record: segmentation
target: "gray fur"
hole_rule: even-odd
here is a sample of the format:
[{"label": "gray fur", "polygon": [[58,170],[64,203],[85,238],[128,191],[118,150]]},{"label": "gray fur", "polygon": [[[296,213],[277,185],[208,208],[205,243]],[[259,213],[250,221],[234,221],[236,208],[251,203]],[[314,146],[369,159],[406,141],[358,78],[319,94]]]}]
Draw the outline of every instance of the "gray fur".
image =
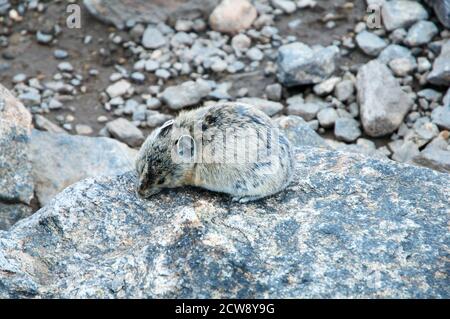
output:
[{"label": "gray fur", "polygon": [[279,192],[288,186],[291,180],[293,169],[293,155],[288,139],[281,133],[266,114],[250,105],[242,103],[221,103],[213,106],[203,107],[192,111],[182,112],[175,120],[167,122],[151,134],[143,144],[137,158],[136,167],[139,177],[138,193],[143,197],[149,197],[164,188],[173,188],[187,185],[200,187],[213,191],[230,194],[233,200],[244,203],[266,197]]}]

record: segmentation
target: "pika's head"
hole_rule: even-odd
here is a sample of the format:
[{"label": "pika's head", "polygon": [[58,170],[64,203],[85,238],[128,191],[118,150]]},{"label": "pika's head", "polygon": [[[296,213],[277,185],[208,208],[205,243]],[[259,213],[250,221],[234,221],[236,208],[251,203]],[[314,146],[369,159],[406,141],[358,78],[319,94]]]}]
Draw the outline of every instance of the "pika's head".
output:
[{"label": "pika's head", "polygon": [[183,131],[174,120],[170,120],[152,132],[141,147],[136,160],[136,167],[138,178],[137,192],[140,197],[147,198],[159,192],[165,188],[172,188],[182,186],[188,184],[191,177],[194,164],[195,142],[188,132]]}]

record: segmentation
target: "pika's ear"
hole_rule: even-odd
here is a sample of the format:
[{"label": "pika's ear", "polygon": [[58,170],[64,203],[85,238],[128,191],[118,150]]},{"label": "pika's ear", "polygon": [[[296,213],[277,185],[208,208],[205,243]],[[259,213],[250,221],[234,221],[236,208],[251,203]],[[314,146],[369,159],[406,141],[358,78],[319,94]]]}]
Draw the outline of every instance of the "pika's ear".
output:
[{"label": "pika's ear", "polygon": [[173,126],[174,122],[174,120],[171,120],[167,121],[161,126],[159,130],[159,134],[157,134],[163,136],[165,135],[170,131]]},{"label": "pika's ear", "polygon": [[195,142],[193,138],[189,135],[184,135],[180,136],[177,142],[177,153],[180,158],[184,161],[189,161],[193,159],[195,155]]}]

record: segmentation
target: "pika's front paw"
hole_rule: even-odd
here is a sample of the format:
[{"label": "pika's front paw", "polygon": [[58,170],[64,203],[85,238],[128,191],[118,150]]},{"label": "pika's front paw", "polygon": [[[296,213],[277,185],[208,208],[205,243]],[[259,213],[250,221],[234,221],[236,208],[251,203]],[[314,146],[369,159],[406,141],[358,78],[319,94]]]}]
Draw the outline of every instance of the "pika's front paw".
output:
[{"label": "pika's front paw", "polygon": [[245,203],[246,203],[257,200],[263,197],[259,196],[245,196],[243,197],[232,197],[232,202]]}]

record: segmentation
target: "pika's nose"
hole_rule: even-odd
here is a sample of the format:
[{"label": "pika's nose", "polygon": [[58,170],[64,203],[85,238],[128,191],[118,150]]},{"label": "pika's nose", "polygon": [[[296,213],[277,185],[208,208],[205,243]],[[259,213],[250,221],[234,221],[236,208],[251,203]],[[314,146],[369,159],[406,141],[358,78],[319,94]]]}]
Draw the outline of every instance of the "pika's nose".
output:
[{"label": "pika's nose", "polygon": [[145,194],[145,188],[143,184],[139,184],[136,190],[137,195],[142,196],[146,195]]}]

